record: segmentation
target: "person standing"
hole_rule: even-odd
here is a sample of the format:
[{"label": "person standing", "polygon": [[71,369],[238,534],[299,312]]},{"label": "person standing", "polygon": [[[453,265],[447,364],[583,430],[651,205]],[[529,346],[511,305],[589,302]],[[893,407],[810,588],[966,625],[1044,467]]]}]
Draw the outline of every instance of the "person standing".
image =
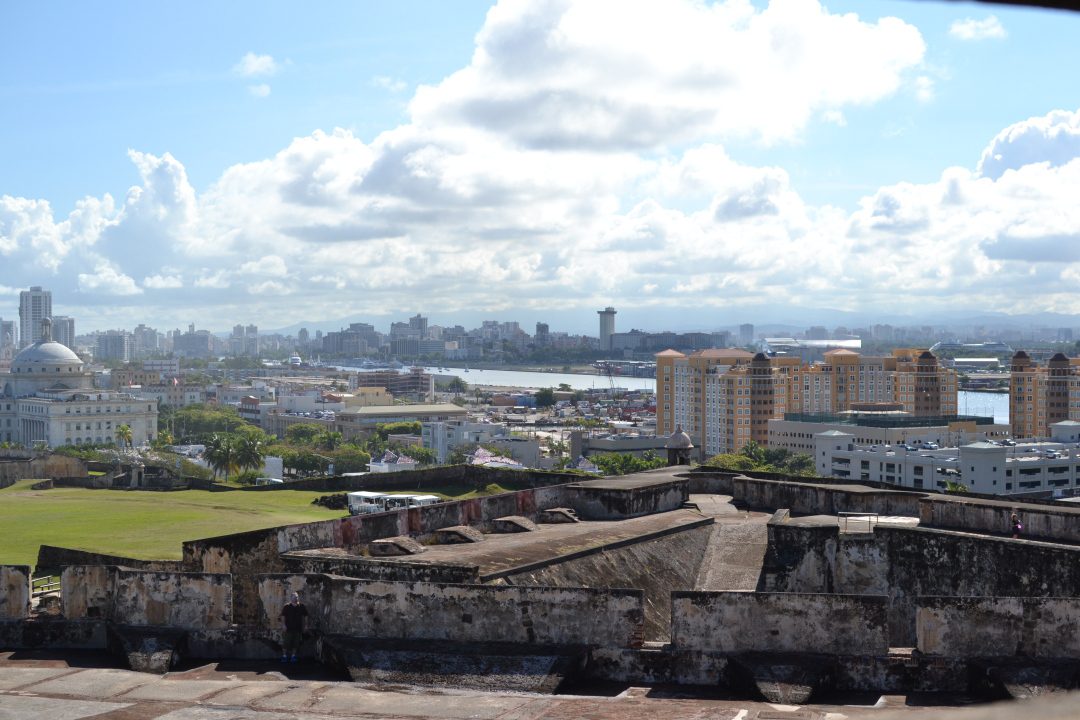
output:
[{"label": "person standing", "polygon": [[1017,513],[1011,513],[1010,523],[1013,539],[1018,539],[1023,528]]},{"label": "person standing", "polygon": [[303,639],[304,624],[308,614],[306,606],[300,601],[298,592],[293,592],[290,601],[282,609],[280,616],[283,622],[284,634],[283,653],[280,661],[297,663],[299,649]]}]

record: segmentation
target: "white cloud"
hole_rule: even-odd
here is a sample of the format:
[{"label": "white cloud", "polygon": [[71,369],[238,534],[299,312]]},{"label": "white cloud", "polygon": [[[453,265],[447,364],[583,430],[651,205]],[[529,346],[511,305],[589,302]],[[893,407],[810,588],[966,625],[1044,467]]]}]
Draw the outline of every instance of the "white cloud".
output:
[{"label": "white cloud", "polygon": [[964,41],[991,39],[1002,39],[1007,36],[1007,32],[996,16],[990,15],[983,19],[966,18],[954,21],[949,27],[949,35]]},{"label": "white cloud", "polygon": [[183,283],[182,278],[176,275],[165,275],[157,274],[144,278],[143,282],[143,286],[148,289],[171,289],[183,287]]},{"label": "white cloud", "polygon": [[261,55],[248,51],[233,68],[234,73],[243,77],[250,77],[271,76],[277,73],[280,68],[280,64],[270,55]]},{"label": "white cloud", "polygon": [[[662,12],[649,3],[502,3],[492,10],[470,67],[415,96],[412,121],[366,142],[342,129],[296,138],[272,157],[227,168],[206,190],[196,193],[181,162],[169,154],[128,153],[140,179],[121,200],[87,197],[65,217],[43,200],[0,196],[0,256],[7,278],[43,277],[40,283],[79,288],[85,312],[124,304],[132,320],[184,325],[202,309],[209,325],[243,317],[270,327],[319,316],[330,318],[416,307],[444,312],[552,307],[593,309],[611,302],[702,308],[752,302],[890,310],[908,301],[924,309],[980,306],[987,310],[1080,309],[1072,289],[1080,262],[1065,251],[1080,242],[1080,112],[1059,111],[1011,125],[990,142],[977,169],[946,168],[935,183],[897,183],[868,194],[853,212],[805,203],[785,168],[738,163],[713,136],[756,135],[766,139],[794,138],[812,118],[842,124],[845,109],[909,88],[933,90],[918,31],[896,20],[863,23],[852,15],[833,16],[813,2],[780,2],[761,12],[746,4],[704,5],[677,1]],[[639,41],[650,24],[656,24],[657,52],[643,59]],[[589,41],[581,25],[607,20],[611,31]],[[484,91],[513,112],[484,114]],[[529,97],[540,103],[537,118],[526,112]],[[188,305],[176,307],[179,286]]]},{"label": "white cloud", "polygon": [[95,292],[106,295],[115,295],[120,296],[141,294],[143,290],[138,287],[132,278],[117,269],[107,262],[102,262],[95,268],[93,273],[79,273],[78,278],[78,287],[80,291],[89,292]]},{"label": "white cloud", "polygon": [[1017,169],[1025,165],[1044,162],[1054,166],[1062,165],[1080,156],[1080,111],[1055,110],[1044,116],[1030,118],[1007,127],[998,134],[984,151],[978,165],[979,173],[996,179],[1009,169]]},{"label": "white cloud", "polygon": [[827,110],[822,113],[822,119],[826,122],[840,127],[844,127],[848,124],[845,116],[841,111],[835,110]]},{"label": "white cloud", "polygon": [[666,3],[643,0],[602,0],[586,3],[556,0],[539,4],[515,0],[499,3],[489,13],[471,64],[435,86],[420,86],[410,106],[418,125],[455,125],[490,130],[529,148],[645,149],[709,137],[750,136],[772,141],[794,138],[816,112],[872,102],[893,94],[900,87],[903,75],[922,61],[926,45],[917,29],[893,17],[866,24],[853,14],[832,15],[814,0],[779,1],[760,11],[745,2],[706,5],[688,0]]},{"label": "white cloud", "polygon": [[265,83],[248,85],[249,94],[255,97],[262,98],[268,97],[271,93],[271,86]]}]

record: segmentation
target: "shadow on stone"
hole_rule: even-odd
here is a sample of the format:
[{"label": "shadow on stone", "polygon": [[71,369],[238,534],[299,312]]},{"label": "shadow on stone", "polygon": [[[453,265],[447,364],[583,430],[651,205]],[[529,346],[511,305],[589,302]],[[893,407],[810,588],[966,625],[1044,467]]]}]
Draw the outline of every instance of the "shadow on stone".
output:
[{"label": "shadow on stone", "polygon": [[126,657],[128,666],[133,670],[146,673],[161,674],[167,673],[178,664],[188,631],[165,627],[142,627],[115,625],[109,625],[109,641],[110,649]]},{"label": "shadow on stone", "polygon": [[729,683],[732,688],[746,693],[748,697],[761,696],[768,702],[799,705],[807,703],[815,693],[831,688],[834,675],[835,659],[827,656],[804,654],[745,653],[734,656],[728,667]]}]

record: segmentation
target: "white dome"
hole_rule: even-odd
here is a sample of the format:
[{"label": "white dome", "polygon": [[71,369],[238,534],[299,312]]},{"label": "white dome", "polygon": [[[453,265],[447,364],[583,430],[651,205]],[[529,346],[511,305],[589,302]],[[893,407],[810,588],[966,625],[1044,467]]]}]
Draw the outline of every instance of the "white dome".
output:
[{"label": "white dome", "polygon": [[82,360],[70,349],[61,343],[53,341],[43,341],[34,344],[20,351],[13,359],[11,367],[11,373],[38,373],[43,372],[45,368],[65,368],[72,367],[81,368],[83,364]]}]

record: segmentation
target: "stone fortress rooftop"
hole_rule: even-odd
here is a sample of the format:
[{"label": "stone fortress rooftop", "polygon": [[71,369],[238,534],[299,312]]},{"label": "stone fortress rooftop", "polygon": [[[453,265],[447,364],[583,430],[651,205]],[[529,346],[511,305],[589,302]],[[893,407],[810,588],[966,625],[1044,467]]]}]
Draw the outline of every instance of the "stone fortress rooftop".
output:
[{"label": "stone fortress rooftop", "polygon": [[[681,466],[625,477],[586,481],[551,473],[529,473],[536,487],[507,494],[189,541],[182,561],[138,561],[43,546],[38,565],[61,574],[61,600],[51,616],[30,608],[29,567],[0,566],[0,651],[0,701],[0,709],[82,702],[110,711],[176,701],[191,707],[242,707],[245,717],[306,712],[325,716],[403,716],[566,717],[591,716],[828,717],[949,716],[928,696],[966,703],[1043,695],[1054,697],[1025,705],[1024,715],[1055,718],[1080,676],[1080,641],[1073,630],[1080,606],[1080,510],[1049,503],[1021,503],[816,480],[747,475]],[[276,619],[287,594],[298,591],[312,614],[302,671],[315,674],[311,680],[273,666],[282,642]],[[60,660],[110,648],[139,674],[76,668]],[[331,478],[326,490],[360,490],[364,478]],[[1007,536],[1012,512],[1024,517],[1024,538]],[[994,717],[996,705],[979,705],[959,717]],[[478,470],[475,482],[484,486],[498,471]]]}]

